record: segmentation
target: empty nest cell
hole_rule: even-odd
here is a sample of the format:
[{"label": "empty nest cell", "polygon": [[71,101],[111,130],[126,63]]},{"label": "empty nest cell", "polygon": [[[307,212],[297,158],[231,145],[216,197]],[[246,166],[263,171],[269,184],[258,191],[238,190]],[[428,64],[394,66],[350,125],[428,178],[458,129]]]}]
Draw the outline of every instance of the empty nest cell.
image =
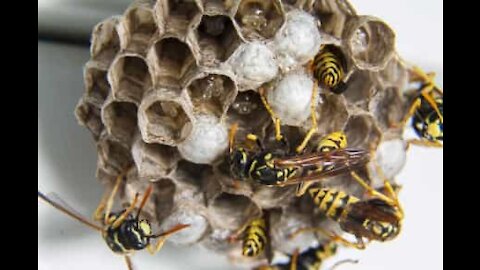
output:
[{"label": "empty nest cell", "polygon": [[226,61],[229,57],[241,43],[241,40],[235,28],[234,28],[232,20],[228,17],[223,15],[203,15],[200,23],[195,32],[202,54],[201,64],[207,66],[212,66],[216,65],[220,62]]},{"label": "empty nest cell", "polygon": [[381,139],[382,134],[380,130],[377,126],[374,119],[371,115],[363,114],[358,115],[352,115],[349,119],[345,128],[345,133],[347,137],[349,147],[354,147],[367,150],[371,150],[376,148],[379,143]]},{"label": "empty nest cell", "polygon": [[209,205],[208,207],[209,211],[210,220],[213,226],[217,228],[229,229],[234,230],[245,224],[250,218],[260,214],[260,210],[248,197],[241,195],[235,195],[226,193],[222,193],[217,195]]},{"label": "empty nest cell", "polygon": [[141,101],[145,90],[151,87],[151,77],[149,69],[144,59],[141,57],[133,55],[125,55],[116,59],[110,70],[110,77],[112,84],[112,89],[113,95],[116,100],[133,102],[138,105]]},{"label": "empty nest cell", "polygon": [[98,166],[106,172],[111,175],[118,175],[128,168],[133,164],[129,149],[120,143],[110,138],[105,134],[103,134],[97,144],[98,160]]},{"label": "empty nest cell", "polygon": [[368,16],[359,16],[359,17],[351,19],[348,24],[348,30],[345,31],[344,36],[345,42],[353,61],[357,68],[362,69],[367,69],[373,71],[377,71],[383,69],[387,63],[392,58],[394,51],[395,35],[392,29],[382,21],[374,17]]},{"label": "empty nest cell", "polygon": [[144,142],[139,135],[132,147],[132,155],[139,173],[139,177],[142,179],[157,179],[161,177],[165,177],[171,173],[176,167],[178,159],[178,151],[173,147],[166,145],[153,143],[149,144]]},{"label": "empty nest cell", "polygon": [[157,26],[154,19],[153,12],[151,9],[143,7],[136,7],[126,12],[125,19],[125,26],[129,35],[128,40],[127,49],[132,51],[139,52],[146,52],[146,50],[150,44],[150,42],[155,35],[157,31]]},{"label": "empty nest cell", "polygon": [[235,82],[228,76],[217,74],[209,74],[204,77],[196,79],[188,86],[187,91],[192,101],[195,113],[211,113],[220,118],[227,109],[233,98],[236,92]]},{"label": "empty nest cell", "polygon": [[112,101],[110,102],[106,102],[102,110],[102,120],[106,127],[107,133],[112,137],[127,145],[131,145],[133,136],[137,130],[137,107],[135,104],[128,102],[122,102]]},{"label": "empty nest cell", "polygon": [[363,105],[362,107],[365,107],[368,102],[375,91],[375,85],[371,78],[371,75],[369,71],[355,70],[351,76],[350,76],[346,82],[346,89],[343,94],[346,99],[350,104]]},{"label": "empty nest cell", "polygon": [[156,220],[160,223],[167,217],[170,215],[174,206],[174,195],[176,191],[176,185],[171,179],[167,178],[163,178],[153,183],[154,187],[153,200],[155,204],[156,208]]},{"label": "empty nest cell", "polygon": [[182,130],[184,126],[191,122],[185,111],[178,101],[157,99],[153,100],[147,101],[140,106],[139,117],[139,125],[143,140],[148,143],[156,143],[174,145],[189,134],[182,134]]},{"label": "empty nest cell", "polygon": [[166,37],[156,42],[152,49],[153,57],[153,64],[156,76],[154,78],[155,86],[159,86],[172,88],[181,90],[182,86],[182,81],[189,70],[196,67],[195,59],[188,45],[175,37]]},{"label": "empty nest cell", "polygon": [[157,17],[157,21],[159,25],[159,28],[166,32],[185,32],[188,27],[193,19],[195,17],[200,14],[199,4],[197,0],[158,0],[154,8],[155,16]]},{"label": "empty nest cell", "polygon": [[403,100],[401,90],[395,87],[390,87],[379,91],[373,98],[369,105],[369,109],[376,117],[377,122],[380,128],[385,131],[390,128],[397,124],[402,120],[404,112]]},{"label": "empty nest cell", "polygon": [[104,127],[101,118],[101,109],[94,105],[85,101],[85,98],[82,98],[79,103],[75,109],[75,115],[79,123],[87,128],[92,134],[95,140],[98,139]]},{"label": "empty nest cell", "polygon": [[318,17],[321,22],[321,30],[326,33],[337,38],[341,37],[345,27],[348,18],[355,15],[355,11],[351,7],[346,1],[340,0],[318,0],[313,5],[313,10],[314,14]]},{"label": "empty nest cell", "polygon": [[318,105],[317,110],[319,114],[318,121],[318,126],[317,130],[324,135],[334,132],[339,131],[343,129],[348,119],[349,114],[347,110],[347,105],[344,97],[341,95],[327,93],[320,95],[323,102]]},{"label": "empty nest cell", "polygon": [[90,67],[86,66],[84,73],[84,78],[86,89],[86,95],[91,103],[96,105],[100,108],[105,101],[110,91],[110,86],[107,79],[107,71],[94,67]]},{"label": "empty nest cell", "polygon": [[115,56],[119,51],[121,46],[119,36],[116,27],[118,23],[119,19],[118,17],[113,17],[103,21],[96,25],[94,29],[93,29],[91,45],[91,57],[92,59],[101,63],[107,68],[113,60]]},{"label": "empty nest cell", "polygon": [[240,128],[247,128],[246,133],[257,133],[258,134],[260,130],[270,119],[269,115],[261,101],[260,95],[256,92],[252,90],[242,92],[238,93],[235,99],[228,109],[227,114],[227,119],[231,124],[238,123]]},{"label": "empty nest cell", "polygon": [[257,39],[268,39],[272,38],[285,21],[285,15],[280,0],[242,0],[239,5],[235,17],[237,24],[241,27],[243,36],[248,40]]},{"label": "empty nest cell", "polygon": [[200,190],[203,186],[203,182],[204,174],[210,173],[212,169],[210,165],[198,164],[190,162],[186,160],[180,160],[174,173],[174,178],[177,182],[177,183],[186,185],[194,187]]}]

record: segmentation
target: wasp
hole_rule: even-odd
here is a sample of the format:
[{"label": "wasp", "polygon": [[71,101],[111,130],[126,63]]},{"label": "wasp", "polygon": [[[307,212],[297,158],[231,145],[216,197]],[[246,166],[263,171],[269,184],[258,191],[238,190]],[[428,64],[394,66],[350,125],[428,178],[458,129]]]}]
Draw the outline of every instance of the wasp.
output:
[{"label": "wasp", "polygon": [[[413,67],[410,71],[411,77],[410,82],[419,82],[420,84],[406,115],[401,122],[401,126],[405,126],[407,122],[411,119],[411,124],[419,139],[414,139],[407,141],[408,145],[413,144],[431,147],[443,147],[443,91],[435,85],[434,81],[435,73],[426,73],[418,67]],[[395,123],[393,126],[397,126]]]},{"label": "wasp", "polygon": [[[374,240],[382,242],[391,240],[397,237],[400,232],[404,214],[401,205],[398,200],[397,194],[401,187],[399,185],[394,189],[388,180],[381,174],[384,179],[384,188],[377,190],[372,188],[356,172],[350,172],[354,179],[370,194],[371,198],[365,199],[361,199],[357,197],[340,190],[329,188],[312,187],[307,190],[314,203],[325,216],[338,223],[342,230],[355,236],[356,242],[353,243],[335,234],[327,232],[321,228],[311,228],[301,229],[291,235],[293,237],[300,233],[308,231],[318,231],[343,244],[360,249],[365,249],[364,237],[369,241]],[[388,196],[378,190],[387,191]]]},{"label": "wasp", "polygon": [[256,257],[265,251],[267,259],[270,262],[273,256],[269,232],[269,213],[267,210],[263,210],[263,215],[258,218],[254,218],[253,220],[249,221],[242,226],[235,233],[229,237],[229,241],[233,242],[237,240],[241,234],[243,234],[242,255],[248,257]]},{"label": "wasp", "polygon": [[[327,151],[310,153],[299,155],[288,156],[266,150],[259,138],[253,134],[247,134],[247,140],[252,141],[257,145],[260,150],[256,152],[242,147],[234,147],[234,139],[237,128],[235,123],[230,130],[229,139],[229,160],[231,175],[238,180],[250,180],[264,185],[275,186],[295,185],[313,180],[317,181],[324,178],[346,173],[353,169],[364,165],[368,162],[369,154],[364,150],[349,148],[351,149],[343,148],[328,152]],[[327,149],[337,142],[326,140],[319,149]]]},{"label": "wasp", "polygon": [[[299,253],[297,249],[293,254],[289,256],[287,263],[280,263],[272,265],[260,266],[255,270],[319,270],[325,261],[327,259],[331,258],[336,254],[338,245],[333,241],[329,241],[323,244],[319,244],[304,251],[305,252]],[[359,261],[353,260],[342,260],[334,265],[330,270],[334,269],[337,266],[341,263],[350,262],[356,263]]]},{"label": "wasp", "polygon": [[[153,234],[150,222],[146,219],[140,219],[140,215],[143,207],[146,203],[153,189],[152,184],[147,188],[136,214],[132,215],[139,198],[138,192],[129,207],[117,212],[112,212],[112,208],[115,196],[124,177],[124,172],[117,177],[114,187],[110,194],[106,193],[103,197],[94,214],[95,221],[102,224],[93,223],[87,218],[83,216],[76,211],[54,194],[47,196],[38,190],[38,197],[55,208],[93,229],[101,233],[103,238],[110,249],[115,253],[124,256],[128,269],[133,270],[130,256],[134,251],[146,249],[153,255],[161,249],[167,237],[189,226],[188,224],[179,224],[164,232],[157,234]],[[151,239],[157,239],[157,243],[152,246]]]},{"label": "wasp", "polygon": [[[313,135],[316,131],[318,126],[316,117],[315,106],[316,108],[315,98],[318,94],[318,86],[324,87],[336,94],[340,94],[347,90],[347,85],[344,81],[345,73],[346,67],[347,69],[346,61],[340,49],[332,45],[322,45],[319,52],[308,64],[308,70],[313,74],[314,80],[310,107],[311,121],[311,127],[307,132],[302,142],[296,149],[297,153],[301,153],[305,148]],[[280,120],[276,115],[271,107],[268,103],[265,96],[265,89],[261,86],[258,90],[261,97],[262,102],[267,111],[270,115],[275,125],[275,135],[277,140],[281,140],[282,136],[280,130],[281,124]]]}]

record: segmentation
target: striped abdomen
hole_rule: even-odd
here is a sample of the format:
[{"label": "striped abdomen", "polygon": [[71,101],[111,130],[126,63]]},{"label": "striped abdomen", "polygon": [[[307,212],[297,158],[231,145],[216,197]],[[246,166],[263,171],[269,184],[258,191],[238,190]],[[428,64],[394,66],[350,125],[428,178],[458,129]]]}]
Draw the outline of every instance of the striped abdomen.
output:
[{"label": "striped abdomen", "polygon": [[[119,227],[115,228],[109,227],[104,231],[103,236],[107,244],[113,252],[121,254],[125,254],[130,252],[134,250],[141,250],[145,248],[149,243],[149,239],[142,234],[139,230],[137,225],[137,221],[130,215]],[[116,214],[118,218],[119,214]]]},{"label": "striped abdomen", "polygon": [[254,220],[250,223],[246,229],[246,231],[243,243],[243,247],[242,251],[243,255],[251,257],[259,255],[264,249],[268,241],[267,237],[266,226],[265,220],[263,218],[259,218]]},{"label": "striped abdomen", "polygon": [[337,222],[343,217],[347,214],[346,209],[350,204],[354,203],[359,201],[359,199],[353,196],[349,195],[344,192],[335,189],[321,188],[310,188],[309,192],[314,201],[315,205],[327,216]]},{"label": "striped abdomen", "polygon": [[314,77],[321,83],[325,86],[329,88],[335,88],[340,82],[344,76],[344,72],[341,59],[335,54],[328,50],[322,49],[315,57],[313,65],[313,69]]}]

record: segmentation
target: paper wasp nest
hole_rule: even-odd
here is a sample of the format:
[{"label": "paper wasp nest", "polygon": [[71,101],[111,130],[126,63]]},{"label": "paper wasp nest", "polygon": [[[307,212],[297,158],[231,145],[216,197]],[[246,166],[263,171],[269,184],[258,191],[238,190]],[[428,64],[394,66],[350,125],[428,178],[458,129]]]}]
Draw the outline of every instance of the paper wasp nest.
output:
[{"label": "paper wasp nest", "polygon": [[[289,241],[287,234],[300,227],[324,223],[335,228],[316,213],[308,196],[296,199],[293,187],[267,187],[252,183],[240,183],[235,188],[226,163],[229,125],[239,123],[238,143],[247,132],[254,132],[268,144],[274,140],[271,120],[259,98],[258,89],[261,85],[270,92],[272,104],[286,124],[282,129],[291,145],[298,145],[310,125],[309,106],[310,94],[299,94],[282,100],[282,95],[305,89],[310,93],[313,80],[306,67],[322,44],[336,45],[343,53],[347,63],[348,90],[340,96],[321,88],[317,104],[318,131],[311,143],[312,145],[329,132],[344,130],[348,136],[349,146],[378,151],[377,160],[392,180],[406,161],[401,129],[388,128],[405,114],[406,102],[401,94],[409,76],[394,49],[395,36],[392,29],[378,18],[358,15],[347,1],[339,0],[298,1],[292,0],[141,0],[133,2],[123,15],[106,19],[95,27],[92,35],[91,58],[84,68],[85,91],[76,109],[77,120],[91,132],[97,144],[98,156],[97,176],[104,183],[112,182],[123,168],[135,165],[121,194],[126,202],[137,192],[142,192],[150,180],[155,182],[155,191],[146,209],[153,223],[165,228],[179,222],[192,224],[191,228],[171,237],[170,241],[182,244],[199,244],[209,249],[230,255],[237,261],[254,261],[241,258],[240,243],[229,243],[225,239],[246,221],[261,214],[263,209],[272,210],[271,219],[273,250],[290,253],[296,248],[305,249],[319,236],[307,235]],[[346,177],[334,177],[323,182],[325,186],[338,187],[357,196],[364,194],[358,185]],[[289,104],[288,111],[283,111],[281,103]],[[374,175],[371,170],[362,173]]]}]

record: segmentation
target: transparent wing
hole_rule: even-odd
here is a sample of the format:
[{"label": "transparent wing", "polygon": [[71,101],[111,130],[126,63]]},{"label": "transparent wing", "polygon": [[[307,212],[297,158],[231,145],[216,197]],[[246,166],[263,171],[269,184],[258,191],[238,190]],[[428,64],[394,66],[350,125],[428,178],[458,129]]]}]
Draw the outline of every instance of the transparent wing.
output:
[{"label": "transparent wing", "polygon": [[38,197],[40,198],[50,205],[71,217],[92,228],[101,231],[102,227],[90,221],[90,220],[70,206],[56,194],[54,193],[48,193],[48,195],[43,194],[42,192],[38,191]]}]

